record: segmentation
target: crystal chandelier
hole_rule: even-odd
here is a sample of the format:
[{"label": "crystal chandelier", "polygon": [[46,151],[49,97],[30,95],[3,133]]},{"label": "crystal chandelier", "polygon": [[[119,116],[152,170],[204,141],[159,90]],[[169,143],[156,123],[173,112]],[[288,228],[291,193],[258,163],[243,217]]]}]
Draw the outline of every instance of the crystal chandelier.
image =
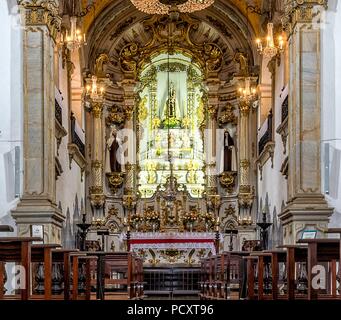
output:
[{"label": "crystal chandelier", "polygon": [[258,52],[266,57],[270,59],[274,57],[278,54],[282,52],[283,52],[284,46],[284,40],[281,34],[278,38],[278,42],[279,43],[275,44],[274,37],[274,33],[273,31],[274,27],[273,23],[269,22],[267,25],[267,31],[266,46],[264,47],[261,39],[257,38],[259,39],[256,40]]},{"label": "crystal chandelier", "polygon": [[145,13],[150,14],[161,14],[159,15],[169,14],[174,8],[183,13],[189,13],[202,10],[207,8],[213,4],[215,0],[131,0],[132,4],[139,10]]},{"label": "crystal chandelier", "polygon": [[256,87],[252,87],[251,85],[252,79],[251,77],[246,77],[245,80],[244,87],[240,87],[238,91],[239,92],[240,100],[247,103],[251,103],[253,101],[257,98],[257,91]]},{"label": "crystal chandelier", "polygon": [[99,83],[97,76],[94,75],[90,78],[86,79],[87,84],[86,89],[86,96],[95,102],[99,102],[103,101],[103,99],[105,91],[105,86],[104,88],[105,83]]},{"label": "crystal chandelier", "polygon": [[71,18],[70,16],[71,27],[69,33],[67,30],[65,41],[64,41],[68,49],[72,51],[79,49],[82,46],[86,44],[86,38],[85,34],[82,34],[81,30],[77,28],[77,16],[72,16]]}]

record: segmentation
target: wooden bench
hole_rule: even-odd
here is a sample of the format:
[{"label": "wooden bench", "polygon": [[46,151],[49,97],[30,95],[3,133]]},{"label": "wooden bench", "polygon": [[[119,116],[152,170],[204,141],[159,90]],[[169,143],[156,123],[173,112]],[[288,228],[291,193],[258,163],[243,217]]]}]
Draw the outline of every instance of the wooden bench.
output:
[{"label": "wooden bench", "polygon": [[[340,239],[306,239],[298,241],[300,243],[308,245],[308,300],[327,299],[340,299],[341,295],[336,294],[338,290],[337,283],[338,282],[337,275],[338,277],[337,264],[339,264],[339,270],[340,268]],[[325,281],[326,285],[326,289],[320,289],[314,288],[313,283],[314,278],[319,271],[313,272],[315,267],[321,267],[325,272],[326,277]]]},{"label": "wooden bench", "polygon": [[[0,238],[0,300],[5,299],[15,299],[28,300],[30,295],[31,283],[31,250],[32,242],[39,241],[43,240],[40,238],[36,238],[28,237],[24,238],[12,237],[6,238]],[[20,265],[23,269],[23,274],[21,274],[24,283],[20,283],[20,294],[15,294],[10,296],[4,295],[5,277],[5,263],[14,263]]]},{"label": "wooden bench", "polygon": [[201,260],[201,277],[200,286],[201,290],[199,296],[203,300],[216,300],[239,299],[242,285],[243,265],[243,261],[242,257],[248,255],[248,252],[225,252],[216,256],[212,256]]},{"label": "wooden bench", "polygon": [[93,255],[98,258],[96,264],[91,264],[91,272],[96,274],[96,278],[91,280],[91,285],[96,288],[96,299],[101,300],[118,300],[139,299],[143,299],[143,269],[142,260],[132,253],[126,252],[89,252],[88,255]]}]

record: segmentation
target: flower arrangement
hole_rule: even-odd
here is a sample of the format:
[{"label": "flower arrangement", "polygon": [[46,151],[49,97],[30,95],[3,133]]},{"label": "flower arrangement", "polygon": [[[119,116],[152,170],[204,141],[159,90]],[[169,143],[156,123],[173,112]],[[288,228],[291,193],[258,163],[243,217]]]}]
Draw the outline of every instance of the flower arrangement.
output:
[{"label": "flower arrangement", "polygon": [[184,223],[194,223],[198,221],[199,220],[199,216],[197,212],[196,211],[192,211],[190,212],[185,214],[183,218]]},{"label": "flower arrangement", "polygon": [[215,223],[216,219],[214,214],[210,213],[203,213],[201,217],[203,221],[207,224],[211,224],[213,225]]},{"label": "flower arrangement", "polygon": [[180,127],[180,121],[176,118],[174,117],[173,117],[163,120],[163,124],[164,128],[171,128],[171,129]]},{"label": "flower arrangement", "polygon": [[145,215],[144,217],[146,222],[152,223],[156,223],[159,222],[160,216],[158,212],[152,211],[147,211],[146,213],[145,211]]},{"label": "flower arrangement", "polygon": [[137,223],[141,223],[144,222],[144,218],[143,215],[137,214],[135,214],[131,216],[131,222],[135,224]]}]

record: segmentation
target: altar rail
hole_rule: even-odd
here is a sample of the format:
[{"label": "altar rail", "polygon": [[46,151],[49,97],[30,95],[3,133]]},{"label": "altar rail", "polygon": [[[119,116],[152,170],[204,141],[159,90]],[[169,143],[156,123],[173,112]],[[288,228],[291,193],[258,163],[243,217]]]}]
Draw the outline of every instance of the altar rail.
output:
[{"label": "altar rail", "polygon": [[176,295],[189,296],[198,296],[199,290],[200,268],[188,267],[173,267],[151,268],[144,268],[145,292],[146,296],[163,295],[167,296],[171,298]]}]

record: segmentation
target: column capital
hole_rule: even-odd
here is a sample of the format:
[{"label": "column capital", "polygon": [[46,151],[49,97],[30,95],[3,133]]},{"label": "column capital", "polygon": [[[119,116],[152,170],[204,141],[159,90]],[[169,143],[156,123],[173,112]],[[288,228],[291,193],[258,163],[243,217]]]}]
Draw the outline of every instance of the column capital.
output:
[{"label": "column capital", "polygon": [[250,108],[250,103],[249,103],[245,101],[241,101],[239,104],[239,108],[241,115],[247,117],[249,114],[251,107]]},{"label": "column capital", "polygon": [[61,30],[61,24],[62,20],[59,14],[59,0],[18,0],[17,2],[20,7],[23,18],[23,26],[41,26],[46,25],[48,28],[51,36],[55,41],[59,31]]},{"label": "column capital", "polygon": [[97,118],[101,118],[103,113],[103,103],[99,102],[95,102],[97,103],[93,103],[91,109],[92,112],[94,117]]},{"label": "column capital", "polygon": [[[326,9],[328,4],[328,0],[286,0],[285,5],[285,13],[282,20],[283,25],[289,35],[291,35],[297,23],[312,23],[316,15],[316,8],[319,7]],[[317,18],[315,23],[320,23]]]}]

